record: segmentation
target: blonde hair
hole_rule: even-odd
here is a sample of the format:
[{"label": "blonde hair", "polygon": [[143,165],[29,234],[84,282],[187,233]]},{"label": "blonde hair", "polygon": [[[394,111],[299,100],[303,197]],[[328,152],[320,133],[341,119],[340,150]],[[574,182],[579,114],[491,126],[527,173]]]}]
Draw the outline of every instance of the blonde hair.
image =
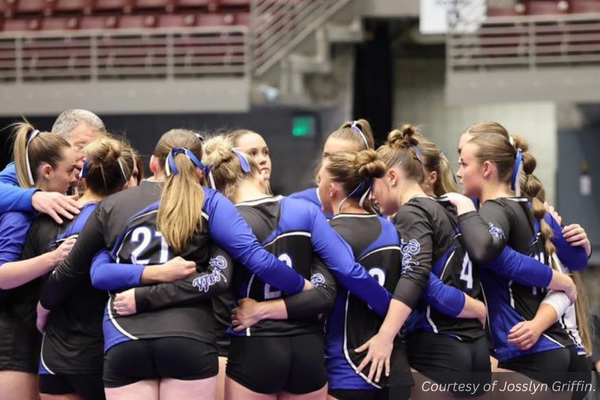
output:
[{"label": "blonde hair", "polygon": [[85,155],[86,159],[84,168],[86,169],[85,175],[87,187],[96,194],[103,196],[107,196],[120,190],[131,175],[132,171],[132,164],[128,163],[124,151],[127,145],[119,140],[108,137],[102,137],[94,140],[84,147],[83,151]]},{"label": "blonde hair", "polygon": [[24,188],[33,188],[38,179],[37,174],[37,170],[42,164],[46,163],[55,168],[62,159],[63,161],[64,150],[70,148],[69,143],[59,135],[48,132],[38,132],[32,125],[27,122],[20,122],[12,125],[15,139],[13,153],[17,178],[20,186]]},{"label": "blonde hair", "polygon": [[[386,166],[379,158],[376,151],[369,149],[358,152],[343,151],[330,155],[325,166],[325,168],[331,176],[332,181],[341,184],[345,195],[360,198],[371,188],[370,181],[375,178],[380,178],[384,176],[387,170]],[[369,202],[363,202],[362,207],[368,212],[373,213],[373,210]]]},{"label": "blonde hair", "polygon": [[[205,197],[204,190],[198,178],[196,171],[196,166],[185,154],[179,153],[173,157],[178,173],[173,173],[166,178],[157,217],[157,227],[169,245],[176,253],[180,253],[195,233],[199,232],[202,227],[202,209]],[[153,155],[163,167],[171,151],[175,148],[187,148],[199,161],[202,157],[202,144],[195,132],[182,129],[174,129],[164,133],[156,146]]]},{"label": "blonde hair", "polygon": [[338,129],[329,135],[328,139],[333,138],[347,140],[357,144],[359,150],[374,149],[374,138],[371,126],[367,120],[363,119],[360,119],[355,121],[347,121],[341,125]]},{"label": "blonde hair", "polygon": [[497,134],[502,136],[510,140],[510,136],[508,132],[505,127],[500,124],[496,122],[482,121],[484,122],[479,122],[474,124],[467,128],[467,130],[463,133],[473,136],[477,136],[481,134],[488,133]]},{"label": "blonde hair", "polygon": [[239,185],[244,179],[255,176],[260,173],[259,167],[252,157],[244,155],[250,167],[250,174],[246,174],[243,170],[239,159],[234,152],[234,139],[230,136],[219,135],[211,138],[206,141],[204,145],[204,150],[205,154],[202,162],[212,167],[212,176],[217,190],[224,194],[227,197],[231,199],[235,194]]},{"label": "blonde hair", "polygon": [[136,168],[137,168],[138,173],[136,177],[135,176],[138,186],[144,178],[144,168],[143,161],[140,156],[138,152],[127,142],[123,142],[124,146],[123,148],[122,155],[123,159],[131,172],[127,175],[127,180],[131,179]]},{"label": "blonde hair", "polygon": [[451,192],[457,192],[459,191],[450,162],[446,156],[441,151],[437,145],[423,136],[416,127],[415,129],[415,136],[419,141],[419,148],[423,157],[423,166],[427,172],[436,172],[437,178],[432,189],[435,196],[439,197]]},{"label": "blonde hair", "polygon": [[377,150],[379,157],[386,165],[388,169],[397,166],[404,172],[406,178],[414,181],[423,186],[425,178],[425,172],[422,158],[419,152],[418,146],[420,145],[416,128],[410,124],[406,124],[400,130],[396,129],[389,133],[387,142]]}]

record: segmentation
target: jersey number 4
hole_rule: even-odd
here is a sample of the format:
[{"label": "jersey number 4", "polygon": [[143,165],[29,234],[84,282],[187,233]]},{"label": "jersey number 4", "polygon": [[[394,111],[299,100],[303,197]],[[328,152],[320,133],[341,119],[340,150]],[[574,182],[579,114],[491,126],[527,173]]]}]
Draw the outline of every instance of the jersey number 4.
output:
[{"label": "jersey number 4", "polygon": [[470,290],[473,289],[473,275],[472,277],[473,270],[473,266],[468,254],[465,254],[460,275],[460,280],[466,283],[466,289]]},{"label": "jersey number 4", "polygon": [[[276,299],[281,297],[281,291],[277,290],[272,290],[270,284],[265,284],[264,291],[264,300]],[[284,253],[285,254],[283,254],[279,256],[279,260],[286,264],[288,267],[293,268],[292,261],[292,260],[289,255]]]}]

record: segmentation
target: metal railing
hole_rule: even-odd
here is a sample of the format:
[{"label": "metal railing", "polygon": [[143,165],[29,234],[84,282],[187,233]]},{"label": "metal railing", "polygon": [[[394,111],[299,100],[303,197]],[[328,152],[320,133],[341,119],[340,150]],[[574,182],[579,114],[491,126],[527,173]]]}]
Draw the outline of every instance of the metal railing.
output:
[{"label": "metal railing", "polygon": [[447,34],[447,67],[449,72],[502,69],[539,69],[559,67],[600,66],[600,14],[580,14],[578,15],[489,17],[480,23],[479,28],[471,32],[453,30]]},{"label": "metal railing", "polygon": [[91,80],[109,80],[130,78],[149,79],[172,79],[209,76],[243,76],[249,73],[249,58],[250,52],[247,28],[241,27],[220,27],[213,28],[157,29],[112,31],[47,32],[0,34],[0,82],[18,82],[60,80],[78,81]]},{"label": "metal railing", "polygon": [[284,57],[334,14],[352,0],[253,0],[251,4],[251,30],[253,37],[253,68],[255,76],[261,76]]}]

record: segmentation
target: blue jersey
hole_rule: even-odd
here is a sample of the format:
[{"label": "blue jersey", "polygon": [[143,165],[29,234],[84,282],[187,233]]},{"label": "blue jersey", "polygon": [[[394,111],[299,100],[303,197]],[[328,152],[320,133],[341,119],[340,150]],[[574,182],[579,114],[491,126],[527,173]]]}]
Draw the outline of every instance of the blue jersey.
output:
[{"label": "blue jersey", "polygon": [[300,199],[306,201],[315,205],[322,211],[325,216],[327,220],[331,220],[333,218],[333,214],[324,212],[322,209],[322,203],[318,192],[319,188],[310,188],[290,195],[289,198]]},{"label": "blue jersey", "polygon": [[[374,312],[365,302],[346,289],[340,287],[333,310],[329,314],[326,327],[326,346],[325,351],[329,385],[330,389],[365,390],[381,388],[386,379],[379,384],[369,383],[366,378],[368,369],[359,375],[355,372],[367,353],[356,353],[355,349],[362,345],[377,333],[383,321],[383,317]],[[356,261],[361,263],[371,276],[375,278],[379,284],[389,292],[393,292],[400,277],[401,252],[399,239],[394,225],[385,219],[374,215],[339,214],[331,220],[331,225],[345,240],[351,247]]]},{"label": "blue jersey", "polygon": [[0,192],[3,194],[0,197],[0,212],[7,212],[11,211],[20,212],[32,212],[33,208],[31,203],[33,194],[39,189],[34,188],[26,189],[19,187],[18,178],[17,180],[14,162],[10,162],[4,170],[0,172]]}]

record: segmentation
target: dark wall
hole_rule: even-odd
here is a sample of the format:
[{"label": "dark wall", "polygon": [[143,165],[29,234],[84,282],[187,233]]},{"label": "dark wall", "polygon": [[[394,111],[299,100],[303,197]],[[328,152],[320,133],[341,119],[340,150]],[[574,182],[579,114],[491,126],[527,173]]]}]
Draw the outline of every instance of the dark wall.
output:
[{"label": "dark wall", "polygon": [[[566,223],[576,222],[581,224],[586,230],[591,241],[596,250],[593,258],[598,260],[600,247],[600,125],[576,130],[565,130],[559,131],[558,138],[558,163],[557,192],[558,208]],[[580,192],[580,176],[583,162],[589,163],[592,186],[591,196],[583,196]]]},{"label": "dark wall", "polygon": [[[327,112],[316,112],[287,108],[270,108],[254,108],[250,113],[240,114],[169,115],[100,115],[111,133],[124,134],[137,150],[149,158],[157,141],[163,133],[172,128],[184,128],[212,132],[241,128],[253,130],[263,135],[270,148],[273,165],[272,185],[275,192],[286,194],[312,186],[314,165],[321,152],[320,141],[321,141],[320,122],[323,118],[328,118]],[[296,138],[292,136],[292,116],[299,113],[315,114],[317,121],[317,135],[312,138]],[[6,129],[0,133],[2,145],[2,167],[10,161],[10,153],[12,145],[8,139],[10,131]],[[29,121],[40,130],[50,130],[55,118],[43,117],[28,117]],[[19,120],[19,116],[14,118],[0,118],[0,127],[5,127],[11,123]]]}]

